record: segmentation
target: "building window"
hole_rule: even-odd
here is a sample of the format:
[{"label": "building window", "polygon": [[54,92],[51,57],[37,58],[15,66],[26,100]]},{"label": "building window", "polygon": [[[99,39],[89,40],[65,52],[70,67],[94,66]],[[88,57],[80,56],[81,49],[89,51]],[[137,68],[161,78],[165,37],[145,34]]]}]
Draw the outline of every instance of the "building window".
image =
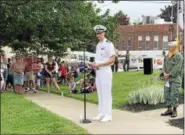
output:
[{"label": "building window", "polygon": [[127,50],[131,50],[131,39],[128,40]]},{"label": "building window", "polygon": [[150,36],[146,36],[145,47],[146,50],[149,50],[150,48]]},{"label": "building window", "polygon": [[141,50],[142,48],[142,41],[138,41],[138,49]]},{"label": "building window", "polygon": [[124,40],[122,40],[122,50],[125,50],[125,47]]},{"label": "building window", "polygon": [[168,36],[163,36],[163,40],[162,47],[163,50],[167,50],[168,46]]},{"label": "building window", "polygon": [[146,41],[145,44],[145,48],[146,50],[150,50],[150,41]]},{"label": "building window", "polygon": [[142,49],[142,36],[138,36],[138,49]]},{"label": "building window", "polygon": [[154,36],[154,49],[157,50],[158,50],[158,45],[159,37],[158,36]]}]

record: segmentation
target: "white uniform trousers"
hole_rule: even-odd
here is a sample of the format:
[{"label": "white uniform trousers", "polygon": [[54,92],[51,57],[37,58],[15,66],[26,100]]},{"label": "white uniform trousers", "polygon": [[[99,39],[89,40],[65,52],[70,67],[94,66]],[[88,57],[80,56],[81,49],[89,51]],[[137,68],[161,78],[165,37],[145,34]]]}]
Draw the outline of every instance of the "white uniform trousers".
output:
[{"label": "white uniform trousers", "polygon": [[98,99],[99,113],[100,114],[108,116],[112,116],[112,73],[111,66],[109,69],[109,67],[107,68],[100,68],[100,69],[96,71],[96,86],[98,95]]},{"label": "white uniform trousers", "polygon": [[3,73],[3,71],[4,70],[0,69],[0,75],[2,80],[0,80],[0,91],[4,91],[5,89],[5,81]]}]

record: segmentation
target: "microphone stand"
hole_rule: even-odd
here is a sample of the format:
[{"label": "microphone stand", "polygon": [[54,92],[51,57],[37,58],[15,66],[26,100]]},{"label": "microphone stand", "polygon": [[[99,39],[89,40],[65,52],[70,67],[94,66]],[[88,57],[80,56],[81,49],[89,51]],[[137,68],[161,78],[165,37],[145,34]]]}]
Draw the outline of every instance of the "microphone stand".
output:
[{"label": "microphone stand", "polygon": [[85,43],[84,45],[83,53],[84,61],[84,71],[83,76],[84,80],[83,84],[84,82],[84,89],[83,87],[84,91],[83,93],[84,95],[84,120],[83,118],[82,123],[86,124],[91,123],[91,120],[87,119],[86,116],[86,97],[85,84]]}]

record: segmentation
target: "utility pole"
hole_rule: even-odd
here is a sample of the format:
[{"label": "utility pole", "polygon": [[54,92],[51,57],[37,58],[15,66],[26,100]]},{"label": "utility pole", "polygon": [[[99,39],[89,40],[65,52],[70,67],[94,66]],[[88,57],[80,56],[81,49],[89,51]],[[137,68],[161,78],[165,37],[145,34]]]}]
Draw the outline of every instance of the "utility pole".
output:
[{"label": "utility pole", "polygon": [[134,50],[138,50],[136,48],[135,35],[135,28],[136,24],[134,24],[134,40],[133,44],[134,42],[133,49]]},{"label": "utility pole", "polygon": [[[183,23],[183,43],[182,41],[183,47],[183,54],[184,56],[184,51],[185,47],[184,49],[185,37],[185,32],[184,28],[185,30],[185,25]],[[185,22],[185,1],[183,1],[183,10],[182,8],[183,12],[183,22]]]},{"label": "utility pole", "polygon": [[[179,21],[179,15],[178,17],[179,11],[179,1],[177,1],[177,29],[176,27],[177,31],[176,29],[177,34],[176,32],[177,36],[176,34],[177,37],[175,38],[179,39],[179,23],[178,25]],[[180,0],[180,2],[181,2],[181,1]]]},{"label": "utility pole", "polygon": [[172,1],[172,5],[171,16],[171,20],[172,24],[170,29],[171,31],[171,40],[173,40],[173,17],[174,19],[173,14],[174,1],[172,0],[171,3]]}]

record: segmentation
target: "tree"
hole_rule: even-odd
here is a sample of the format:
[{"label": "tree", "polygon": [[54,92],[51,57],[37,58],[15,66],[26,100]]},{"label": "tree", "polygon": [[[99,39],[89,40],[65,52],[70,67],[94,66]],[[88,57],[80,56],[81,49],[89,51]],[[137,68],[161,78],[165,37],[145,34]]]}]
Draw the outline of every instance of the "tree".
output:
[{"label": "tree", "polygon": [[130,18],[121,11],[117,11],[119,12],[117,13],[113,16],[110,15],[110,11],[109,9],[101,16],[101,20],[102,24],[106,26],[108,30],[107,33],[107,38],[114,42],[114,43],[118,43],[117,42],[119,38],[119,34],[115,32],[115,30],[118,26],[119,25],[128,25],[130,22]]},{"label": "tree", "polygon": [[[104,3],[105,0],[96,0],[100,3]],[[117,3],[121,0],[112,0],[113,3]]]},{"label": "tree", "polygon": [[92,3],[84,0],[82,1],[68,1],[52,0],[48,1],[34,0],[24,0],[12,1],[14,0],[4,1],[0,0],[0,45],[3,46],[7,45],[11,47],[14,51],[18,51],[23,53],[32,51],[38,54],[51,54],[59,56],[65,55],[66,50],[69,46],[73,50],[82,50],[85,46],[87,50],[88,49],[92,50],[91,45],[95,43],[96,37],[92,29],[96,24],[100,24],[107,25],[108,31],[107,35],[110,40],[116,38],[116,36],[112,34],[119,23],[118,22],[118,16],[110,16],[108,12],[102,16],[97,14],[100,12],[100,9],[96,9]]},{"label": "tree", "polygon": [[[109,40],[113,42],[116,47],[117,47],[117,44],[120,36],[119,33],[115,32],[115,30],[118,26],[119,25],[121,24],[119,23],[125,24],[123,25],[128,25],[130,22],[130,18],[121,11],[117,11],[119,12],[112,16],[110,14],[110,9],[107,9],[105,13],[99,16],[98,15],[98,19],[97,24],[101,24],[105,26],[107,29],[106,36]],[[97,38],[94,36],[92,39],[93,42],[88,46],[88,51],[92,52],[96,49],[95,48],[97,42]],[[102,10],[98,9],[97,9],[98,13]],[[120,21],[121,19],[121,22]]]},{"label": "tree", "polygon": [[[166,6],[165,5],[164,9],[161,9],[161,14],[159,15],[158,16],[162,18],[166,21],[170,22],[171,21],[172,11],[172,6],[170,5]],[[173,7],[173,23],[176,23],[177,21],[177,4],[174,4]]]},{"label": "tree", "polygon": [[124,13],[120,14],[118,13],[119,18],[120,20],[119,21],[120,25],[128,25],[130,22],[130,18],[126,15],[128,14],[122,14]]},{"label": "tree", "polygon": [[20,3],[20,0],[17,4],[12,1],[6,2],[0,0],[0,14],[1,18],[0,23],[0,27],[1,45],[8,45],[15,50],[20,50],[21,52],[25,52],[29,50],[40,54],[44,54],[48,53],[52,54],[63,55],[68,46],[73,49],[77,49],[82,48],[82,43],[86,42],[91,40],[92,32],[92,27],[96,24],[97,12],[91,3],[83,1],[58,1],[60,0],[47,1],[33,0],[35,1],[28,0],[30,1]]},{"label": "tree", "polygon": [[142,25],[144,23],[140,21],[136,21],[132,23],[134,24],[132,25]]}]

